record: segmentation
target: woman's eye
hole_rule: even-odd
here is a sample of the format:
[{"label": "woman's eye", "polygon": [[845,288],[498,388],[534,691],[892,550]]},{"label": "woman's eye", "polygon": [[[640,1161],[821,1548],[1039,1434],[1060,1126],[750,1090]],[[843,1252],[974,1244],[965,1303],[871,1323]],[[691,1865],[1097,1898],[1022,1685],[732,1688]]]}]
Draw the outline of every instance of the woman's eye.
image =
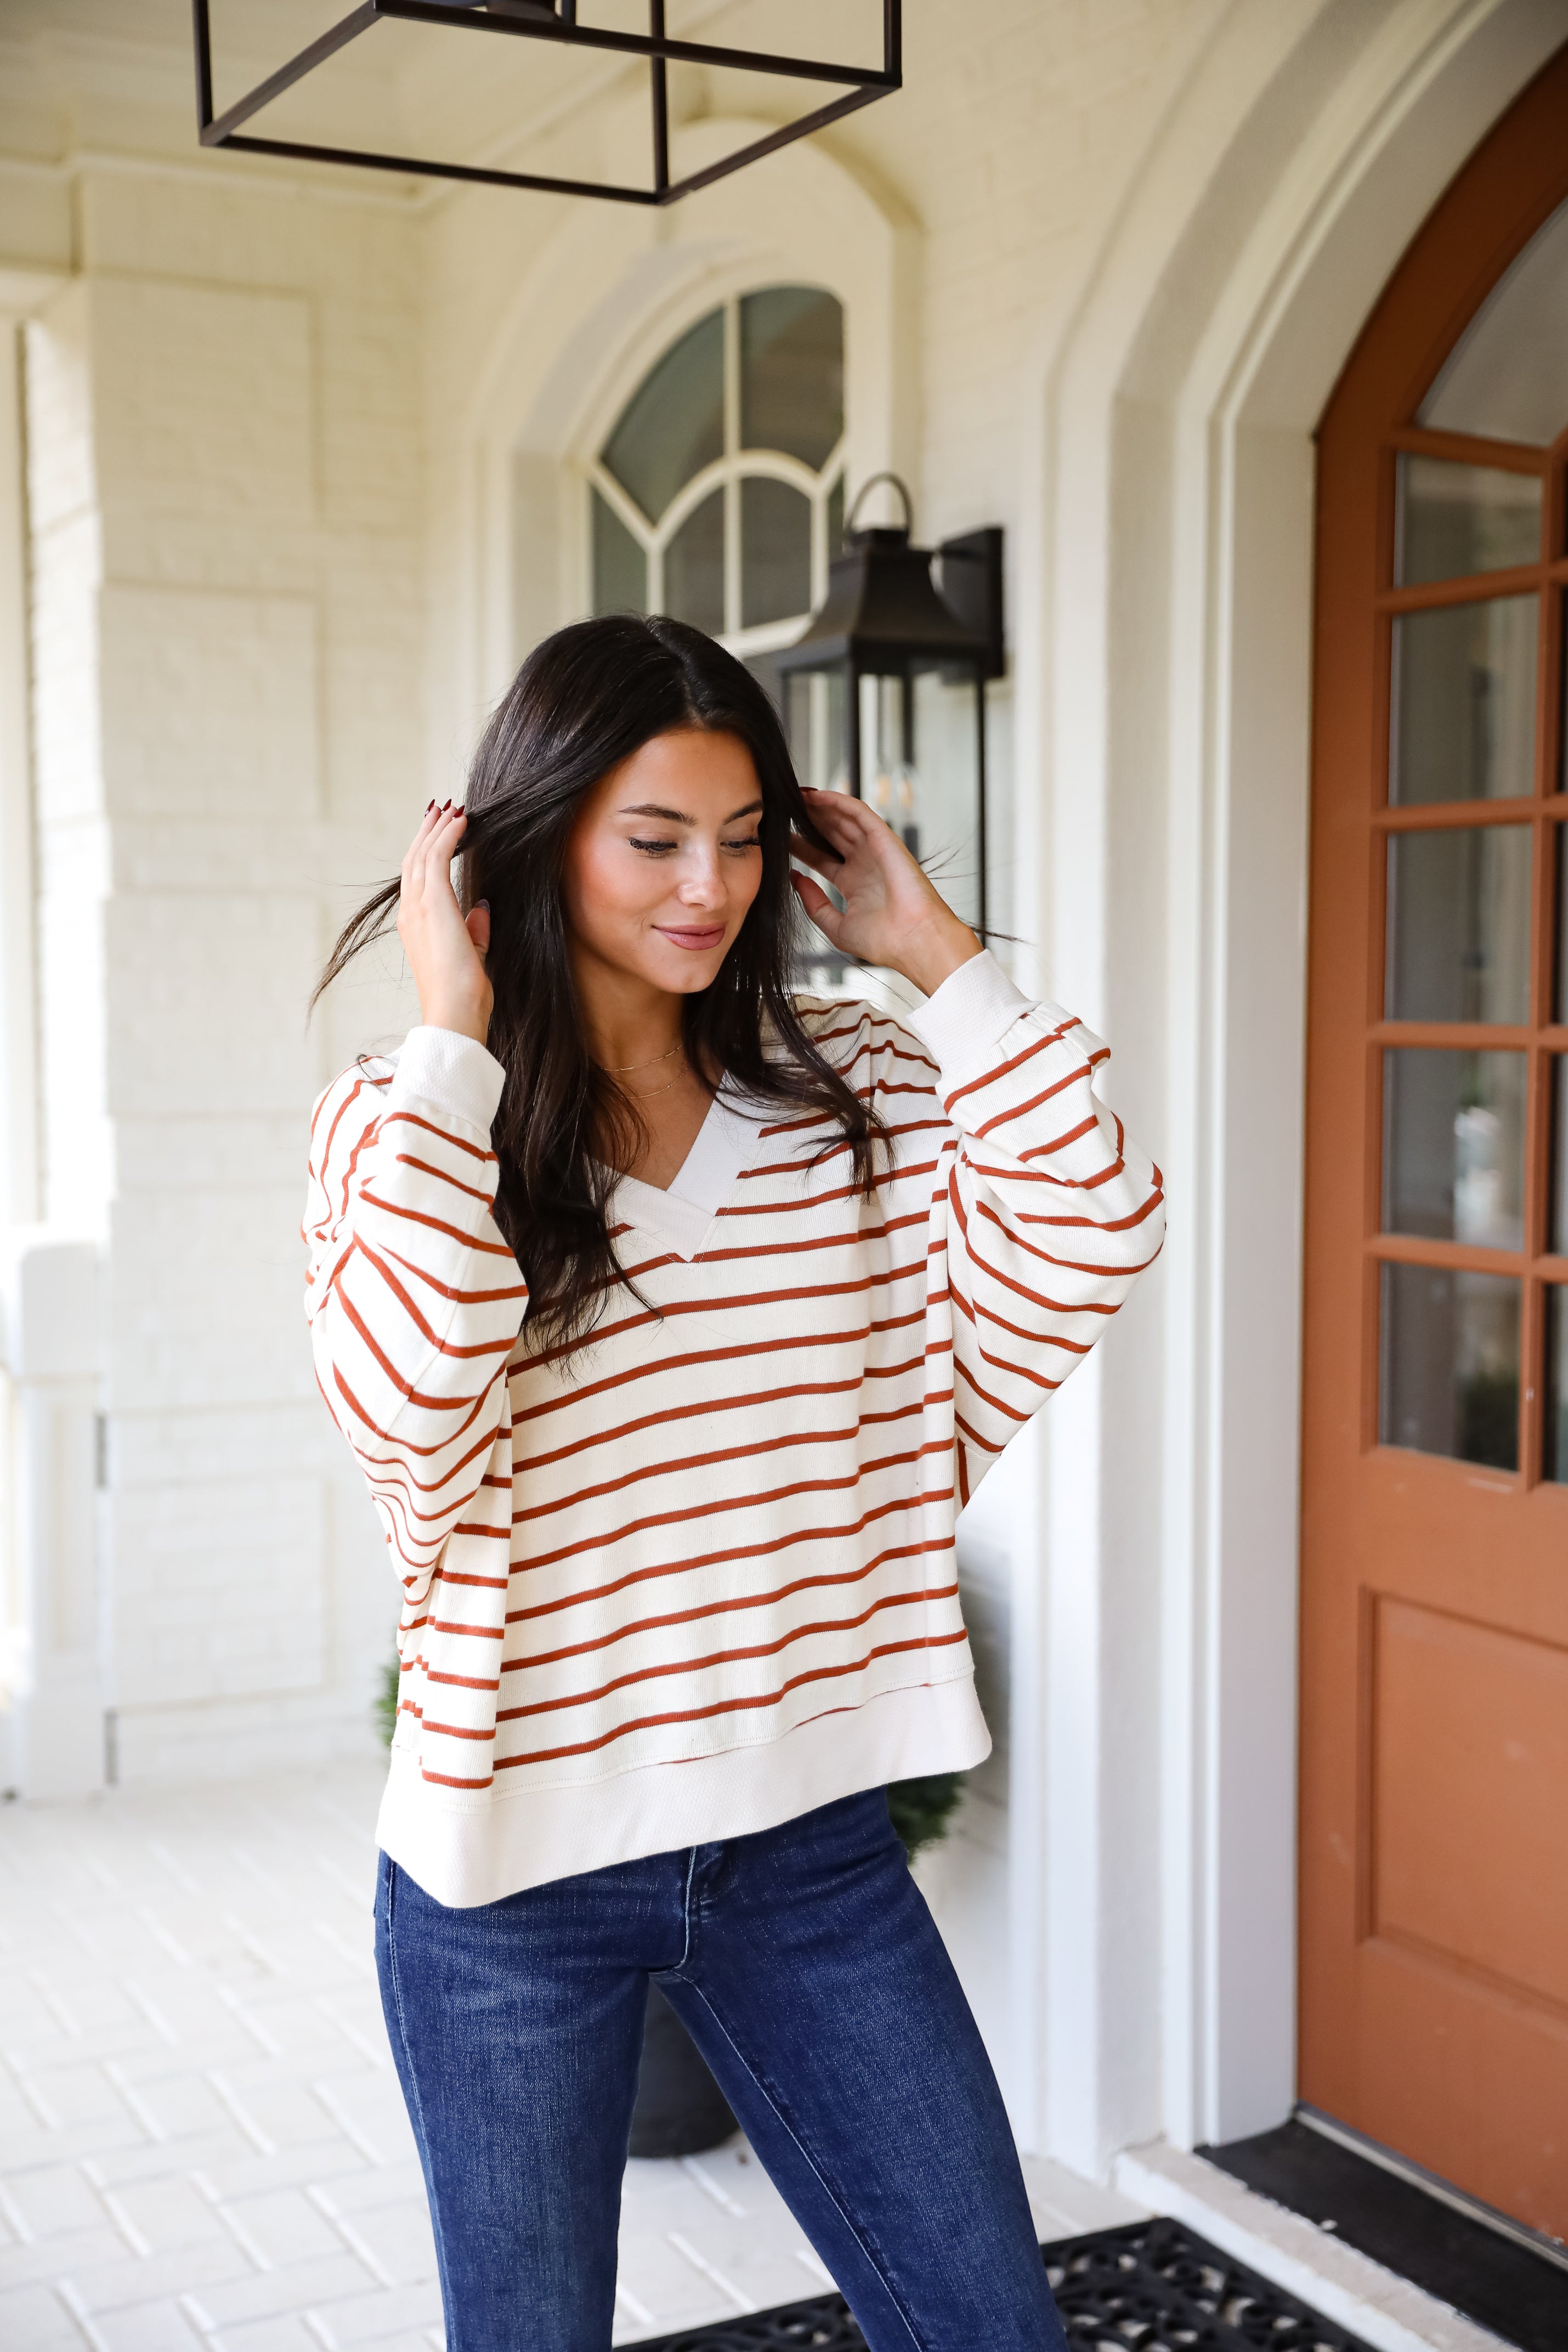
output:
[{"label": "woman's eye", "polygon": [[[659,857],[674,853],[682,845],[673,840],[654,840],[631,836],[628,845],[644,855]],[[720,845],[726,851],[745,852],[762,846],[759,835],[739,840],[724,842]]]}]

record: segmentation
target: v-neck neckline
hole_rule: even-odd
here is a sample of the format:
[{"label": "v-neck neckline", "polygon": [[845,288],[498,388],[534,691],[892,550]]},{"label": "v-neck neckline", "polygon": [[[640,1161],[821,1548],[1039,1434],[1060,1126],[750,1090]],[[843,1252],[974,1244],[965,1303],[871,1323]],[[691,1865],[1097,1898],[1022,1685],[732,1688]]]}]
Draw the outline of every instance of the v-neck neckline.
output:
[{"label": "v-neck neckline", "polygon": [[685,1262],[696,1258],[710,1228],[741,1175],[754,1161],[760,1145],[764,1110],[722,1093],[714,1099],[687,1155],[667,1188],[657,1188],[629,1175],[619,1178],[608,1206],[611,1223],[625,1222],[664,1241]]}]

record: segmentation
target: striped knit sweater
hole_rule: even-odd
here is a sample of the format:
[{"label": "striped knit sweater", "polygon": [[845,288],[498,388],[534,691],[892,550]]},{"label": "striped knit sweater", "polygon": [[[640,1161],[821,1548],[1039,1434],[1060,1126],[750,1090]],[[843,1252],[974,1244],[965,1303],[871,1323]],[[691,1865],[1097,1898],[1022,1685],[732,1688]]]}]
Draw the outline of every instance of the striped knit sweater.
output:
[{"label": "striped knit sweater", "polygon": [[668,1192],[623,1178],[610,1208],[617,1255],[643,1299],[621,1293],[586,1349],[567,1360],[520,1337],[527,1285],[491,1214],[497,1169],[488,1137],[504,1073],[482,1045],[444,1030],[414,1028],[396,1061],[364,1061],[341,1076],[316,1106],[307,1217],[308,1315],[322,1394],[368,1479],[402,1591],[401,1705],[379,1834],[385,1850],[440,1902],[466,1906],[622,1859],[749,1832],[888,1779],[972,1766],[988,1751],[959,1603],[955,1518],[1007,1443],[1091,1349],[1161,1242],[1160,1175],[1091,1093],[1106,1049],[1065,1012],[1027,1002],[987,953],[956,971],[905,1026],[863,1004],[803,1001],[806,1024],[890,1126],[896,1158],[869,1199],[856,1193],[831,1128],[719,1098]]}]

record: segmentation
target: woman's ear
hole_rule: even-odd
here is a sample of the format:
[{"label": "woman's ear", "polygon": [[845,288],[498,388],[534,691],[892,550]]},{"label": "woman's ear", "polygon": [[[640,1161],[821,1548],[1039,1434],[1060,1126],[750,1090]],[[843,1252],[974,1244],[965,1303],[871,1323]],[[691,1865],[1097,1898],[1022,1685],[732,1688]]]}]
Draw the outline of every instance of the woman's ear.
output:
[{"label": "woman's ear", "polygon": [[476,950],[482,959],[486,955],[490,941],[491,919],[488,900],[478,900],[465,918],[465,927]]}]

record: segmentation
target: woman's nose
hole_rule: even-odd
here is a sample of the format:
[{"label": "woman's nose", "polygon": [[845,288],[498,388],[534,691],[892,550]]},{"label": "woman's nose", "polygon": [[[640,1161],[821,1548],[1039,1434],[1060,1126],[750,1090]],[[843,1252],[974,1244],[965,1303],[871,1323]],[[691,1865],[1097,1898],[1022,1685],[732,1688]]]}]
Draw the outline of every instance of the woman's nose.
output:
[{"label": "woman's nose", "polygon": [[684,903],[693,906],[711,906],[719,903],[725,895],[717,856],[695,847],[680,877],[679,894]]}]

